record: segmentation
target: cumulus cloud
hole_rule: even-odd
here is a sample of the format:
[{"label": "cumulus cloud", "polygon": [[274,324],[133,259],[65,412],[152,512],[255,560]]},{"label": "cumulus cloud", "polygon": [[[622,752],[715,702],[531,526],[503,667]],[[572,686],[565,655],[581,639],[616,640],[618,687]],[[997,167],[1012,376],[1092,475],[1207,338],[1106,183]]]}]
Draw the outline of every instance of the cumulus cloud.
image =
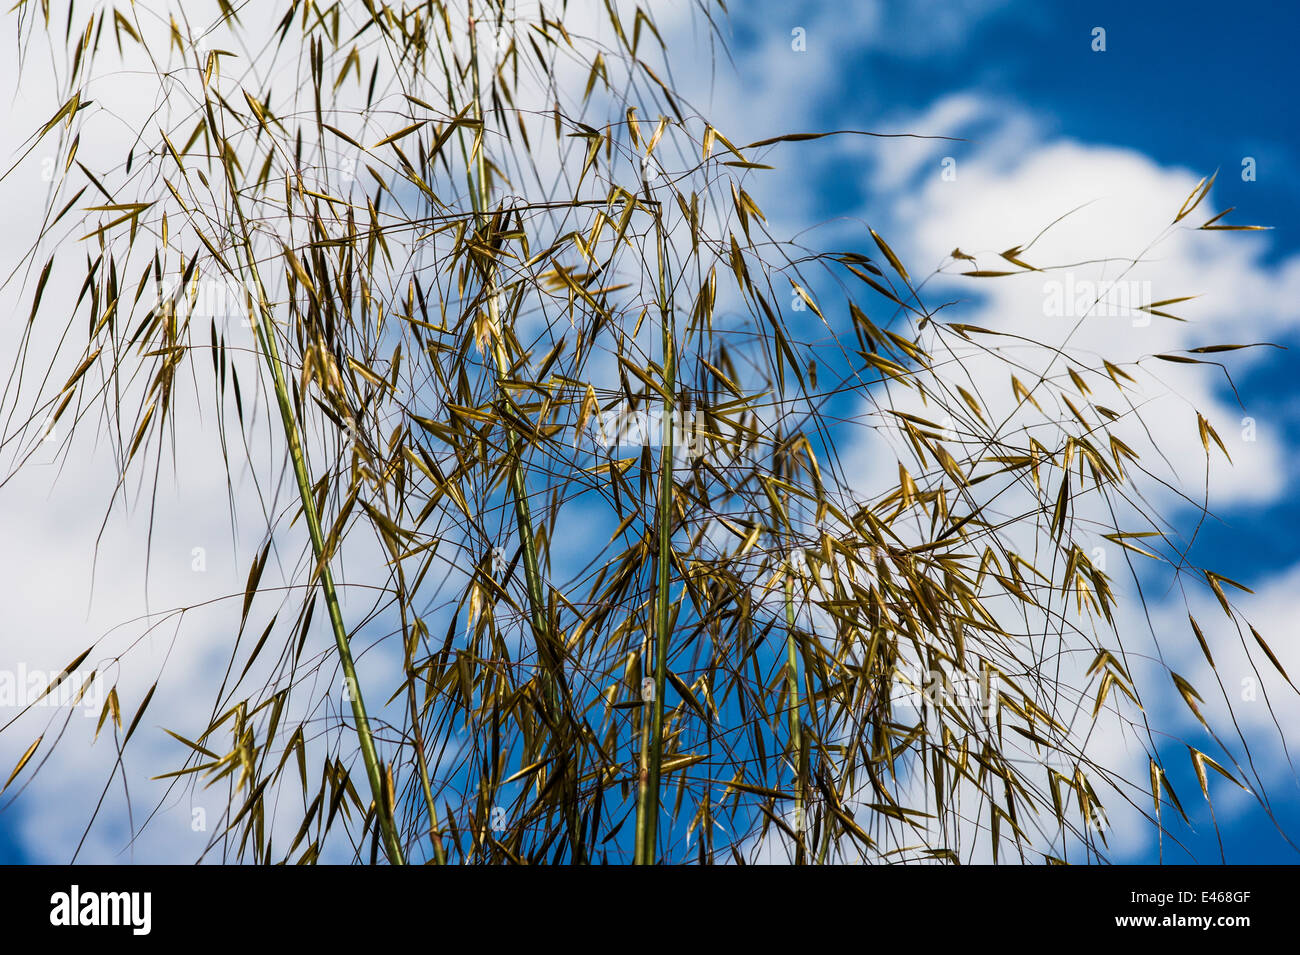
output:
[{"label": "cumulus cloud", "polygon": [[[1300,279],[1300,256],[1268,261],[1269,236],[1194,229],[1221,212],[1212,193],[1180,224],[1171,223],[1201,174],[1160,164],[1139,152],[1049,135],[1038,118],[1011,104],[967,92],[944,98],[902,124],[972,140],[955,149],[930,143],[870,144],[857,150],[868,158],[863,192],[891,195],[890,234],[914,272],[931,265],[937,270],[927,281],[928,299],[957,303],[940,316],[1049,346],[1022,349],[1027,375],[1064,376],[1058,348],[1077,358],[1097,404],[1127,407],[1099,366],[1103,357],[1130,370],[1137,380],[1127,385],[1144,427],[1111,426],[1142,453],[1152,472],[1147,501],[1167,517],[1172,538],[1185,544],[1202,504],[1256,513],[1283,498],[1296,465],[1280,434],[1285,411],[1269,391],[1235,391],[1214,367],[1166,363],[1154,358],[1204,346],[1283,339],[1293,324]],[[1134,675],[1156,690],[1143,698],[1151,724],[1209,747],[1165,670],[1173,669],[1191,680],[1214,698],[1206,713],[1229,726],[1228,698],[1246,730],[1216,758],[1240,758],[1252,787],[1294,783],[1294,772],[1283,751],[1284,728],[1294,724],[1296,696],[1260,653],[1253,634],[1225,618],[1214,597],[1194,580],[1152,588],[1151,619],[1142,612],[1133,583],[1119,577],[1124,600],[1116,631],[1126,646],[1138,647]],[[1269,576],[1257,597],[1236,593],[1241,611],[1286,648],[1277,652],[1284,666],[1296,667],[1281,597],[1294,584],[1294,567]],[[954,349],[953,381],[978,381],[993,419],[1016,422],[1005,364],[973,349]],[[1112,730],[1095,733],[1089,749],[1102,763],[1139,780],[1145,775],[1145,750],[1136,734]],[[861,443],[853,460],[873,488],[888,487],[906,450],[901,441],[884,455],[874,441]],[[1140,857],[1150,844],[1151,832],[1136,813],[1140,804],[1110,812],[1123,856]],[[1271,348],[1228,353],[1227,363],[1235,379],[1277,354]],[[1199,617],[1217,656],[1221,674],[1211,671],[1186,619],[1189,608]],[[1205,451],[1197,424],[1197,411],[1216,427],[1233,459]],[[1021,272],[999,253],[1008,250],[1019,261],[1045,271],[985,279],[959,275],[977,269]],[[1187,320],[1179,323],[1132,307],[1185,296],[1195,298],[1160,308]],[[1272,754],[1255,767],[1245,758],[1246,746]],[[1094,511],[1078,515],[1105,528],[1108,515]],[[1252,801],[1228,795],[1231,809],[1244,812]],[[955,246],[978,261],[953,260]],[[1128,308],[1106,307],[1126,295]],[[911,409],[924,415],[926,407],[912,399]],[[956,165],[940,160],[951,151]]]}]

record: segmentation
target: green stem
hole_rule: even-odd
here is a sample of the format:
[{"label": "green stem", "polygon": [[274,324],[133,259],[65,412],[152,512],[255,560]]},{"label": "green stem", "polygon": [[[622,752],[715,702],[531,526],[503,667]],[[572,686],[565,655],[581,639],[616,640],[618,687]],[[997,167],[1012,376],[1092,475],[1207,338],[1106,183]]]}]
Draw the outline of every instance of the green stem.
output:
[{"label": "green stem", "polygon": [[[376,811],[376,818],[390,863],[400,865],[405,861],[374,740],[363,699],[330,565],[324,550],[324,537],[312,490],[305,450],[301,441],[273,330],[271,311],[252,247],[248,223],[244,215],[228,160],[223,156],[222,165],[233,208],[239,220],[239,238],[248,271],[257,291],[259,316],[254,325],[264,359],[270,372],[303,510],[341,666],[349,693],[356,731]],[[217,129],[210,101],[204,100],[210,129]]]},{"label": "green stem", "polygon": [[671,615],[671,595],[670,590],[674,478],[673,473],[676,372],[675,367],[675,332],[671,307],[668,302],[661,210],[656,209],[656,233],[662,337],[664,391],[665,395],[660,456],[660,483],[657,508],[657,538],[654,641],[655,657],[655,693],[648,728],[643,723],[642,756],[639,778],[635,864],[651,865],[655,864],[660,778],[661,774],[665,691]]},{"label": "green stem", "polygon": [[[521,543],[526,586],[539,655],[545,658],[550,655],[545,595],[521,461],[521,440],[513,428],[507,428],[507,444],[510,463],[510,483],[515,503],[516,517]],[[477,181],[472,193],[473,206],[480,226],[485,223],[489,195],[482,135],[483,114],[479,84],[475,31],[471,28],[471,65],[476,118],[480,124],[479,147],[474,158]],[[493,358],[499,380],[503,379],[511,367],[502,336],[499,292],[492,287],[488,299],[493,347]]]},{"label": "green stem", "polygon": [[[413,689],[408,689],[408,698],[419,773],[422,790],[426,803],[430,829],[430,835],[436,865],[447,865],[446,851],[441,839],[440,826],[424,752],[424,741],[420,723],[420,717]],[[408,670],[408,676],[413,676],[412,672]]]},{"label": "green stem", "polygon": [[787,664],[786,671],[788,702],[788,719],[790,739],[790,753],[796,775],[794,790],[795,794],[796,846],[796,864],[800,861],[804,853],[804,837],[805,827],[801,769],[802,738],[800,702],[798,688],[798,653],[794,630],[796,621],[793,598],[793,569],[787,560],[787,569],[784,587],[787,630]]},{"label": "green stem", "polygon": [[331,569],[324,553],[324,539],[311,487],[305,453],[297,429],[274,338],[269,329],[270,316],[263,287],[254,265],[250,265],[259,296],[262,318],[257,327],[267,365],[270,369],[300,496],[341,665],[348,688],[358,738],[387,854],[392,864],[404,864],[404,857],[384,785],[380,764],[359,683]]}]

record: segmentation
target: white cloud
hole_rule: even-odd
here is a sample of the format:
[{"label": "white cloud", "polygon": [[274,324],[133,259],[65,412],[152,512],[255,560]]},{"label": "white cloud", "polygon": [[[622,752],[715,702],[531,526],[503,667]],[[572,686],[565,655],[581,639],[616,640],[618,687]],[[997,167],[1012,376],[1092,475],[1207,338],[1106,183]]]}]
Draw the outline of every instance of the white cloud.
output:
[{"label": "white cloud", "polygon": [[[909,144],[903,160],[891,155],[896,143],[871,144],[868,151],[881,157],[866,172],[867,195],[911,185],[893,206],[889,237],[914,272],[947,263],[927,284],[929,301],[965,300],[940,317],[1071,349],[1098,402],[1121,409],[1116,391],[1103,376],[1087,374],[1088,356],[1109,358],[1134,374],[1149,435],[1135,429],[1117,429],[1160,477],[1198,502],[1203,500],[1206,462],[1195,415],[1198,409],[1215,425],[1234,460],[1229,465],[1216,450],[1210,455],[1209,508],[1262,508],[1281,500],[1296,465],[1280,435],[1284,411],[1273,394],[1244,391],[1238,408],[1217,369],[1164,363],[1150,357],[1221,343],[1246,343],[1282,337],[1291,329],[1300,292],[1300,256],[1266,263],[1267,236],[1192,230],[1221,211],[1212,194],[1174,230],[1169,223],[1200,177],[1187,170],[1162,166],[1136,151],[1048,137],[1033,117],[1005,102],[985,101],[967,92],[946,98],[904,124],[933,133],[963,136],[980,129],[958,160],[956,180],[942,178],[934,144]],[[1294,781],[1289,765],[1280,761],[1282,735],[1300,716],[1297,697],[1275,674],[1256,675],[1212,595],[1192,582],[1190,604],[1209,636],[1250,747],[1266,754],[1260,778],[1287,790]],[[1125,597],[1117,629],[1124,646],[1156,655],[1190,679],[1211,699],[1218,689],[1189,627],[1181,589],[1158,594],[1152,608],[1156,625],[1148,628],[1130,584],[1121,584]],[[1052,282],[1097,283],[1122,278],[1134,282],[1145,303],[1194,294],[1197,299],[1164,308],[1189,320],[1181,323],[1137,313],[1119,317],[1050,316],[1045,308]],[[1238,593],[1245,614],[1285,648],[1277,652],[1291,671],[1300,665],[1289,639],[1288,607],[1297,570],[1279,573],[1255,599]],[[1147,714],[1157,729],[1197,739],[1198,726],[1161,667],[1141,665],[1139,685],[1148,685]],[[977,381],[996,421],[1012,407],[1006,367],[984,355],[962,350],[960,367],[944,374],[953,381]],[[1145,777],[1146,757],[1129,733],[1096,733],[1088,752],[1138,782]],[[1111,810],[1121,856],[1139,856],[1152,834],[1132,807]],[[894,482],[894,456],[907,460],[902,446],[883,456],[875,443],[862,443],[854,459],[875,488]],[[994,279],[958,278],[955,273],[974,268],[1016,271],[999,252],[1031,244],[1017,257],[1038,268],[1076,263],[1058,271]],[[1197,521],[1193,506],[1148,480],[1149,503],[1168,516],[1182,513],[1175,527],[1185,535]],[[1239,700],[1242,680],[1261,680],[1272,689],[1281,734],[1264,702]],[[1234,378],[1277,352],[1262,349],[1225,356]],[[1048,368],[1048,348],[1021,351],[1031,373]],[[1257,667],[1271,669],[1248,631],[1244,633]],[[979,257],[978,265],[948,259],[955,246]],[[1225,705],[1206,706],[1221,726],[1232,726]],[[1228,809],[1243,811],[1250,803],[1228,795]],[[1229,221],[1251,221],[1252,211],[1240,210]],[[1043,228],[1069,212],[1069,217],[1035,240]],[[1256,428],[1253,441],[1243,419],[1249,414]],[[1158,464],[1153,448],[1162,448],[1169,461]],[[1095,510],[1079,516],[1106,519]],[[1240,759],[1244,748],[1229,745]]]}]

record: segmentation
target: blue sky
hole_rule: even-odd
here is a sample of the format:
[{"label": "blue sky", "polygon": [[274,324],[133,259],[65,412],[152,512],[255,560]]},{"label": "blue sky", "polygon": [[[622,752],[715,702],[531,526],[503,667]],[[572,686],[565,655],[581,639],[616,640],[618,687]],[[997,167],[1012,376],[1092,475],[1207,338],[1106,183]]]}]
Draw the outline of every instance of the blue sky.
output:
[{"label": "blue sky", "polygon": [[[878,116],[926,106],[957,90],[975,90],[1035,114],[1052,135],[1137,151],[1161,164],[1188,167],[1199,175],[1220,171],[1215,190],[1219,208],[1236,206],[1236,221],[1271,225],[1275,231],[1257,239],[1264,262],[1275,263],[1300,251],[1300,130],[1293,99],[1292,37],[1300,24],[1300,7],[1288,5],[1153,2],[1138,4],[1115,2],[1064,4],[1016,2],[969,5],[988,8],[986,15],[971,18],[960,39],[927,56],[919,38],[906,53],[890,53],[888,39],[864,46],[840,68],[836,95],[815,106],[808,128],[856,117],[858,128],[879,129]],[[1290,565],[1300,559],[1300,542],[1292,530],[1300,521],[1300,499],[1286,494],[1264,509],[1216,509],[1219,520],[1204,527],[1198,552],[1249,575]],[[1275,352],[1261,365],[1234,379],[1254,408],[1285,404],[1293,396],[1294,352]],[[826,175],[816,212],[829,217],[860,204],[889,220],[891,197],[866,195],[849,177]],[[1280,409],[1289,446],[1300,447],[1300,424],[1293,409]],[[754,42],[756,25],[738,11],[734,19],[739,48]],[[1256,159],[1257,178],[1247,183],[1240,175],[1243,156]],[[1106,52],[1091,50],[1092,29],[1106,28]],[[899,30],[924,30],[924,15],[891,24]],[[1241,341],[1254,341],[1249,311],[1240,314]],[[963,4],[903,4],[896,7],[961,8]],[[1270,339],[1294,347],[1295,332]],[[964,146],[955,144],[951,151],[960,160]]]},{"label": "blue sky", "polygon": [[[1290,346],[1233,367],[1246,413],[1258,420],[1272,455],[1258,458],[1260,478],[1239,477],[1212,507],[1218,517],[1201,529],[1192,556],[1243,583],[1271,585],[1261,599],[1262,630],[1285,660],[1299,662],[1284,598],[1300,565],[1300,503],[1289,492],[1300,463],[1300,407],[1293,392],[1298,300],[1283,294],[1300,254],[1300,130],[1295,121],[1290,47],[1300,23],[1300,9],[1291,5],[1174,2],[1058,4],[988,0],[769,3],[738,0],[730,4],[737,77],[716,83],[717,122],[741,143],[784,132],[844,128],[958,135],[970,139],[888,170],[910,147],[898,140],[859,146],[843,140],[807,144],[797,156],[777,151],[779,170],[763,187],[784,223],[806,225],[842,216],[865,217],[907,253],[912,272],[923,272],[931,246],[916,223],[948,227],[978,245],[982,233],[966,212],[969,192],[949,208],[934,186],[942,154],[956,158],[961,183],[1015,186],[1037,208],[1052,209],[1094,162],[1158,183],[1220,171],[1213,198],[1215,212],[1236,205],[1231,221],[1272,225],[1268,234],[1232,236],[1251,256],[1238,263],[1243,305],[1237,308],[1223,296],[1224,281],[1215,277],[1217,304],[1204,314],[1207,337],[1193,343],[1269,339]],[[1230,799],[1216,806],[1228,862],[1300,862],[1257,806]],[[1219,846],[1184,754],[1171,742],[1167,754],[1180,796],[1196,822],[1195,832],[1179,831],[1199,862],[1218,861]],[[31,840],[32,820],[0,801],[0,864],[46,858]],[[1294,838],[1300,833],[1300,788],[1289,771],[1268,775],[1274,807]],[[1037,152],[1063,156],[1059,181],[1028,171]],[[1116,845],[1116,861],[1156,861],[1155,845],[1148,840],[1130,850]],[[992,292],[963,290],[965,306],[976,313],[1004,302]],[[684,65],[681,78],[700,91],[710,86],[698,63]],[[1208,394],[1235,415],[1231,391],[1216,378]],[[793,52],[788,39],[796,26],[807,30],[807,51]],[[1256,159],[1256,180],[1244,182],[1239,171],[1244,156]],[[1091,50],[1093,28],[1106,29],[1106,52]],[[1195,522],[1190,509],[1176,515],[1180,523]],[[1171,849],[1165,861],[1190,861]]]}]

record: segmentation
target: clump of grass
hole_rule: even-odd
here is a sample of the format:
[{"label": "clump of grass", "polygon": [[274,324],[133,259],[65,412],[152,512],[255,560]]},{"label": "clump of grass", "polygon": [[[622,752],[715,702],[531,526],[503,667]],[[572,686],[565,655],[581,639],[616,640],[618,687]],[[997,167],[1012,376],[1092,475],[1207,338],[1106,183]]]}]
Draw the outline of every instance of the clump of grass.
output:
[{"label": "clump of grass", "polygon": [[[1186,817],[1149,728],[1150,787],[1094,762],[1086,740],[1099,718],[1141,728],[1140,694],[1113,629],[1116,593],[1083,544],[1094,534],[1185,571],[1185,556],[1143,503],[1139,454],[1110,428],[1138,417],[1135,370],[1058,348],[1042,374],[1027,376],[1020,348],[934,312],[885,238],[868,229],[853,248],[806,251],[772,233],[751,182],[805,133],[737,147],[665,83],[667,50],[648,7],[603,5],[590,12],[608,44],[568,6],[518,8],[500,1],[347,7],[291,0],[274,14],[223,5],[210,22],[152,19],[147,3],[65,19],[25,1],[15,8],[25,42],[68,52],[63,105],[29,142],[56,145],[65,167],[31,257],[49,256],[34,291],[30,334],[58,318],[41,307],[48,277],[74,275],[91,322],[67,383],[41,392],[6,445],[87,402],[126,422],[122,474],[164,461],[181,374],[208,388],[223,431],[251,432],[257,393],[273,395],[299,513],[273,515],[264,532],[311,555],[288,591],[262,582],[266,549],[250,568],[240,627],[280,599],[254,651],[230,650],[241,677],[218,691],[212,717],[174,731],[189,752],[171,785],[234,779],[228,810],[209,847],[259,861],[314,862],[341,840],[360,858],[444,862],[745,861],[776,845],[794,862],[957,858],[979,846],[1036,859],[1099,852],[1097,778],[1126,797],[1144,787],[1159,828],[1168,808]],[[161,105],[127,156],[90,156],[76,146],[86,117],[113,107],[112,56],[128,68],[148,65]],[[381,596],[363,620],[346,620],[335,572],[353,539],[375,541],[384,563],[347,569]],[[250,328],[202,321],[191,292],[198,280],[243,282]],[[342,669],[352,707],[320,741],[304,671]],[[977,674],[997,691],[985,707],[914,693],[921,674]],[[352,649],[364,621],[400,650],[401,664],[362,688]],[[854,444],[897,458],[897,482],[865,490],[842,456]],[[1003,380],[962,381],[958,358],[994,359],[1016,399],[1001,421],[990,396]],[[1248,767],[1191,750],[1207,800],[1206,765],[1262,794]],[[319,594],[325,604],[334,651],[304,657]],[[1010,249],[1000,270],[971,268],[972,280],[1048,268]],[[646,437],[613,443],[600,429],[618,415],[645,424]],[[288,826],[269,808],[300,790],[301,817]],[[365,799],[338,752],[356,747],[366,774]],[[1221,575],[1202,575],[1235,623]],[[1212,184],[1201,184],[1174,221],[1190,216]],[[1083,655],[1093,666],[1061,671],[1051,661]],[[1223,443],[1200,417],[1206,455]],[[171,277],[177,290],[160,300],[145,293]],[[77,221],[75,255],[57,225]],[[699,2],[710,27],[722,6]],[[1195,689],[1173,676],[1195,712]]]}]

